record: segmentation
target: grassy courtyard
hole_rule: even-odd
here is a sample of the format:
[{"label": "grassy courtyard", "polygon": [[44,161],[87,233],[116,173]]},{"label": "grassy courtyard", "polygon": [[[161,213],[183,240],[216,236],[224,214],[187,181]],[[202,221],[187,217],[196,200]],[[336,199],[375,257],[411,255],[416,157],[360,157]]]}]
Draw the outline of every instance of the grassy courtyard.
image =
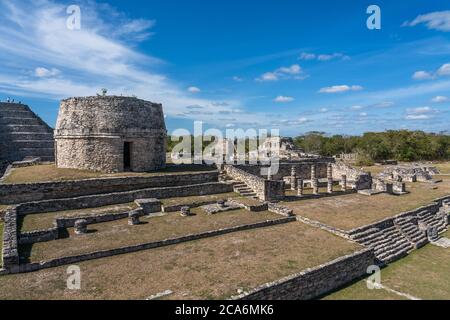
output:
[{"label": "grassy courtyard", "polygon": [[152,176],[166,174],[173,174],[190,173],[210,171],[214,171],[213,167],[190,165],[168,166],[167,168],[153,172],[141,173],[127,172],[110,174],[85,170],[57,168],[54,164],[48,165],[39,165],[14,169],[6,178],[2,183],[5,184],[14,184],[25,183],[42,182],[65,181],[96,178],[121,177],[146,176]]},{"label": "grassy courtyard", "polygon": [[324,231],[296,222],[277,226],[234,233],[216,237],[183,243],[177,245],[80,263],[82,290],[66,290],[67,266],[44,270],[32,273],[14,275],[0,276],[0,299],[144,299],[154,294],[169,290],[175,292],[167,299],[223,299],[236,294],[238,289],[248,289],[318,265],[358,250],[360,247]]},{"label": "grassy courtyard", "polygon": [[[450,300],[450,263],[450,248],[441,248],[430,244],[416,251],[414,251],[408,256],[390,265],[381,271],[381,284],[398,292],[412,296],[420,299],[431,300]],[[386,299],[407,299],[404,297],[388,291],[384,289],[376,290],[371,290],[367,289],[366,281],[362,280],[344,289],[329,295],[324,299],[341,300],[363,300]],[[450,232],[447,232],[445,236],[450,237]]]},{"label": "grassy courtyard", "polygon": [[[283,203],[288,207],[294,210],[294,213],[344,230],[348,230],[365,225],[376,222],[388,217],[429,204],[434,199],[450,194],[450,176],[440,176],[444,181],[441,183],[434,185],[428,183],[407,183],[407,188],[408,194],[400,196],[396,196],[385,194],[381,194],[373,196],[366,196],[357,194],[339,195],[332,197],[302,200]],[[433,189],[435,185],[438,189]]]},{"label": "grassy courtyard", "polygon": [[88,209],[71,210],[54,212],[35,214],[31,214],[24,216],[19,216],[18,221],[18,229],[22,232],[32,231],[39,230],[48,229],[53,227],[53,223],[57,217],[77,217],[110,213],[119,213],[129,211],[137,207],[138,206],[134,203],[128,203],[120,204]]},{"label": "grassy courtyard", "polygon": [[161,199],[161,201],[164,206],[181,205],[186,205],[211,201],[226,200],[229,198],[233,198],[240,197],[237,193],[232,192],[228,193],[218,194],[198,196],[178,197],[165,199]]},{"label": "grassy courtyard", "polygon": [[266,212],[254,213],[244,210],[238,210],[220,213],[213,215],[206,214],[201,208],[191,210],[196,216],[188,217],[182,217],[177,213],[171,213],[163,216],[148,218],[141,218],[142,224],[135,226],[129,226],[126,219],[91,225],[88,227],[90,233],[79,236],[74,235],[74,228],[69,228],[69,237],[49,242],[36,243],[31,246],[20,246],[20,256],[29,257],[30,261],[35,262],[65,256],[87,253],[100,250],[104,250],[150,242],[171,238],[181,237],[185,235],[241,225],[255,223],[268,220],[272,220],[281,218],[281,216],[267,211]]}]

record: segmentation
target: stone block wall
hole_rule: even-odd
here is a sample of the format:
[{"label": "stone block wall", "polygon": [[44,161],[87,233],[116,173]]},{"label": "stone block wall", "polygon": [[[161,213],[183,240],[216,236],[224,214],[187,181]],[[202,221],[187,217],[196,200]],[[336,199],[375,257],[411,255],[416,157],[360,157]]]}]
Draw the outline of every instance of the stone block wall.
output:
[{"label": "stone block wall", "polygon": [[233,188],[231,184],[215,182],[216,183],[209,183],[174,187],[156,188],[145,189],[132,191],[85,196],[61,199],[57,199],[40,201],[24,203],[17,206],[17,212],[19,215],[34,214],[49,212],[90,208],[99,207],[123,203],[132,202],[137,199],[146,199],[151,198],[164,199],[166,198],[205,195],[233,192]]},{"label": "stone block wall", "polygon": [[265,201],[269,201],[283,199],[285,194],[284,189],[284,182],[282,181],[265,180],[259,176],[252,174],[232,165],[226,165],[224,168],[228,175],[234,179],[243,182],[254,191],[261,200]]},{"label": "stone block wall", "polygon": [[102,194],[106,193],[128,191],[149,188],[188,185],[213,182],[217,182],[219,174],[216,170],[209,172],[180,174],[171,174],[152,176],[130,177],[104,178],[71,181],[49,182],[18,184],[0,184],[0,204],[14,204],[26,202],[75,197],[93,194]]},{"label": "stone block wall", "polygon": [[3,268],[8,268],[11,266],[18,265],[19,263],[18,243],[17,230],[17,213],[15,207],[10,207],[6,212],[4,218],[3,243],[2,253],[3,261]]},{"label": "stone block wall", "polygon": [[240,300],[306,300],[313,299],[332,291],[361,277],[367,274],[367,268],[374,264],[375,257],[372,249],[366,249],[361,251],[347,256],[341,257],[328,263],[319,266],[287,277],[280,280],[262,285],[249,292],[232,298]]}]

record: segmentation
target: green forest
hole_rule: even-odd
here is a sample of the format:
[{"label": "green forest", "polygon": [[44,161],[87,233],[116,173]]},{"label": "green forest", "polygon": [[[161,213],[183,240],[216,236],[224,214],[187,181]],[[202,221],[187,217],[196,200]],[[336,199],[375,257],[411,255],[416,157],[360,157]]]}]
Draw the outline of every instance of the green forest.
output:
[{"label": "green forest", "polygon": [[[391,130],[383,132],[369,132],[360,136],[340,135],[328,135],[323,132],[311,132],[295,137],[294,142],[296,146],[308,153],[318,154],[324,156],[331,156],[338,155],[342,153],[356,153],[358,156],[358,163],[362,165],[369,165],[379,161],[387,160],[410,161],[435,160],[450,160],[450,135],[443,133],[428,133],[421,131],[415,131],[401,130],[397,131]],[[172,141],[169,137],[168,142],[168,151],[170,152],[175,145],[179,143],[178,141]],[[204,148],[211,143],[211,139],[208,139],[202,143]],[[191,137],[193,151],[193,137]]]},{"label": "green forest", "polygon": [[442,133],[441,134],[427,133],[420,131],[414,131],[402,130],[396,131],[392,130],[384,132],[370,132],[366,133],[361,136],[349,136],[337,135],[329,136],[322,132],[311,132],[294,138],[295,144],[309,153],[316,153],[325,156],[331,156],[343,153],[357,153],[359,161],[363,164],[369,164],[373,162],[385,160],[411,161],[430,160],[450,160],[450,135]]}]

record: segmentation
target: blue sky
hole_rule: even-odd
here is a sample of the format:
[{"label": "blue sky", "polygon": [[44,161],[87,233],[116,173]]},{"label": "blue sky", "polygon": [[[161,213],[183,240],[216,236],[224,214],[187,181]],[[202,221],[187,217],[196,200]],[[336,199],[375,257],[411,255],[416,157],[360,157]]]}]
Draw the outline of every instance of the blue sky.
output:
[{"label": "blue sky", "polygon": [[[450,130],[450,4],[446,1],[431,0],[385,1],[327,1],[265,0],[259,1],[215,0],[116,1],[102,2],[92,1],[0,0],[0,99],[10,97],[28,104],[51,125],[55,124],[60,99],[75,96],[95,95],[102,88],[108,88],[110,94],[135,95],[140,98],[163,103],[169,132],[181,127],[192,131],[194,119],[204,121],[206,128],[280,128],[282,135],[295,135],[313,130],[324,131],[328,133],[357,134],[368,131],[382,131],[388,129],[417,129],[436,132]],[[381,30],[368,30],[366,8],[373,3],[381,7]],[[67,7],[74,4],[81,8],[81,30],[70,30],[66,27]]]}]

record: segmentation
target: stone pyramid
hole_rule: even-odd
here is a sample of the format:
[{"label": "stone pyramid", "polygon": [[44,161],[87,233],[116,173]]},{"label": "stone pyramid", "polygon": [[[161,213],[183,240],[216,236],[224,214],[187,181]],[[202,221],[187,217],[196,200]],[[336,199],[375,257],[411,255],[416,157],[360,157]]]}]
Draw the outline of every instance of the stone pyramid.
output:
[{"label": "stone pyramid", "polygon": [[27,105],[14,103],[6,103],[0,102],[0,160],[9,161],[20,161],[28,157],[40,157],[42,161],[54,161],[54,146],[53,129],[49,126],[30,109]]}]

